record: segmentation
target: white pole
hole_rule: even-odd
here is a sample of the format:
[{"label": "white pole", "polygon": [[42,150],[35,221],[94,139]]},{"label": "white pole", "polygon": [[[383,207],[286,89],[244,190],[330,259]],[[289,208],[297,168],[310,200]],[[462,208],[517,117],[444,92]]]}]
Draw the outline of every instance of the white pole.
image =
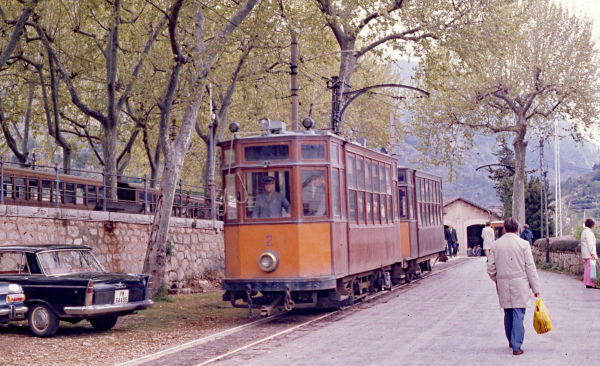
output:
[{"label": "white pole", "polygon": [[560,204],[558,196],[559,176],[559,160],[558,145],[557,126],[557,122],[555,119],[555,129],[554,134],[555,150],[554,165],[555,175],[554,173],[555,179],[555,237],[559,236],[558,235],[559,219]]}]

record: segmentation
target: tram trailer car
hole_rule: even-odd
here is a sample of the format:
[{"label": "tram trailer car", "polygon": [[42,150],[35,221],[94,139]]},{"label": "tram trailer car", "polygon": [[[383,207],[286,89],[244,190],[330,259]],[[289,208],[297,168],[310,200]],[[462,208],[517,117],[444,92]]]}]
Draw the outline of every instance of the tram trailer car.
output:
[{"label": "tram trailer car", "polygon": [[[239,137],[235,132],[233,140],[221,142],[225,219],[225,254],[226,274],[223,280],[224,299],[237,307],[261,306],[262,315],[269,315],[274,306],[287,309],[313,307],[334,308],[350,304],[369,293],[411,278],[421,270],[431,270],[431,260],[444,255],[443,228],[441,221],[441,179],[410,169],[398,170],[395,158],[346,140],[330,132],[313,130],[286,132],[283,122],[264,119],[259,121],[261,136]],[[400,171],[412,179],[412,185],[397,182]],[[401,206],[399,196],[404,199]]]}]

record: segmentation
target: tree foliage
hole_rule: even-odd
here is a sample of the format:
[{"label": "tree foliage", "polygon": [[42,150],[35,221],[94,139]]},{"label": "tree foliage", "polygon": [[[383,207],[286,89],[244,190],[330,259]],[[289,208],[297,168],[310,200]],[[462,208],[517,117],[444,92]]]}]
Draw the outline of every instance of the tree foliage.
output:
[{"label": "tree foliage", "polygon": [[554,118],[569,120],[569,131],[574,138],[582,138],[582,132],[597,124],[599,90],[597,52],[591,40],[591,22],[574,17],[550,0],[529,0],[517,2],[498,2],[495,11],[480,19],[476,19],[459,33],[449,33],[441,39],[427,43],[423,49],[421,67],[416,76],[417,85],[431,92],[431,97],[422,99],[413,105],[415,113],[413,132],[422,138],[421,150],[429,163],[446,165],[451,170],[476,142],[477,134],[490,134],[507,133],[511,135],[515,161],[512,210],[514,217],[523,222],[525,218],[524,194],[525,178],[525,159],[527,143],[532,136],[545,137],[553,133]]}]

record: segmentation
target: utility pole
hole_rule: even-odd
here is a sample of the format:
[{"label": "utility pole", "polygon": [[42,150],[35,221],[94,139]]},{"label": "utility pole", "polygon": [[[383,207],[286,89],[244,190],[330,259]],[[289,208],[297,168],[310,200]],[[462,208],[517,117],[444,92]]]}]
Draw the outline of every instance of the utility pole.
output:
[{"label": "utility pole", "polygon": [[330,88],[332,89],[332,110],[331,121],[330,126],[333,133],[339,134],[340,102],[339,98],[338,91],[340,87],[339,76],[332,76],[331,84]]},{"label": "utility pole", "polygon": [[556,204],[555,221],[555,237],[562,236],[562,196],[561,192],[560,155],[560,143],[558,137],[558,121],[555,121],[555,132],[554,136],[555,140],[555,200]]},{"label": "utility pole", "polygon": [[[549,242],[549,230],[547,210],[547,203],[546,180],[546,172],[544,169],[544,139],[539,139],[540,155],[540,203],[541,207],[540,218],[540,231],[541,237],[546,237],[546,262],[550,262],[549,253],[550,249]],[[546,230],[546,235],[544,235],[544,220],[545,218]]]},{"label": "utility pole", "polygon": [[292,29],[291,34],[291,61],[290,65],[291,87],[291,125],[293,132],[298,130],[298,84],[297,70],[298,66],[298,45],[295,32]]}]

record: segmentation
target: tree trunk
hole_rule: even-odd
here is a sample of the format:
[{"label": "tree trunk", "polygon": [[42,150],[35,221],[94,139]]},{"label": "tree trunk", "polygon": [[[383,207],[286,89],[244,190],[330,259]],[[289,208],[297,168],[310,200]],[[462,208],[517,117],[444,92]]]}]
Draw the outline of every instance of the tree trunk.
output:
[{"label": "tree trunk", "polygon": [[526,120],[521,116],[517,116],[518,122],[517,124],[520,128],[513,141],[513,146],[515,154],[515,171],[513,185],[512,208],[512,217],[517,220],[521,226],[526,223],[525,210],[525,196],[524,192],[525,178],[525,162],[527,147],[527,142],[525,141],[526,129]]},{"label": "tree trunk", "polygon": [[103,151],[104,167],[103,171],[105,176],[106,190],[106,197],[110,199],[117,199],[117,158],[116,154],[117,150],[117,141],[118,139],[116,126],[105,126],[104,130]]},{"label": "tree trunk", "polygon": [[[165,281],[166,267],[166,256],[169,224],[171,209],[174,200],[175,190],[177,186],[177,180],[179,173],[178,165],[169,159],[165,159],[164,171],[160,185],[160,192],[152,224],[149,242],[144,263],[143,272],[151,274],[155,282],[154,294],[158,291]],[[183,163],[183,159],[181,159],[181,164]]]}]

